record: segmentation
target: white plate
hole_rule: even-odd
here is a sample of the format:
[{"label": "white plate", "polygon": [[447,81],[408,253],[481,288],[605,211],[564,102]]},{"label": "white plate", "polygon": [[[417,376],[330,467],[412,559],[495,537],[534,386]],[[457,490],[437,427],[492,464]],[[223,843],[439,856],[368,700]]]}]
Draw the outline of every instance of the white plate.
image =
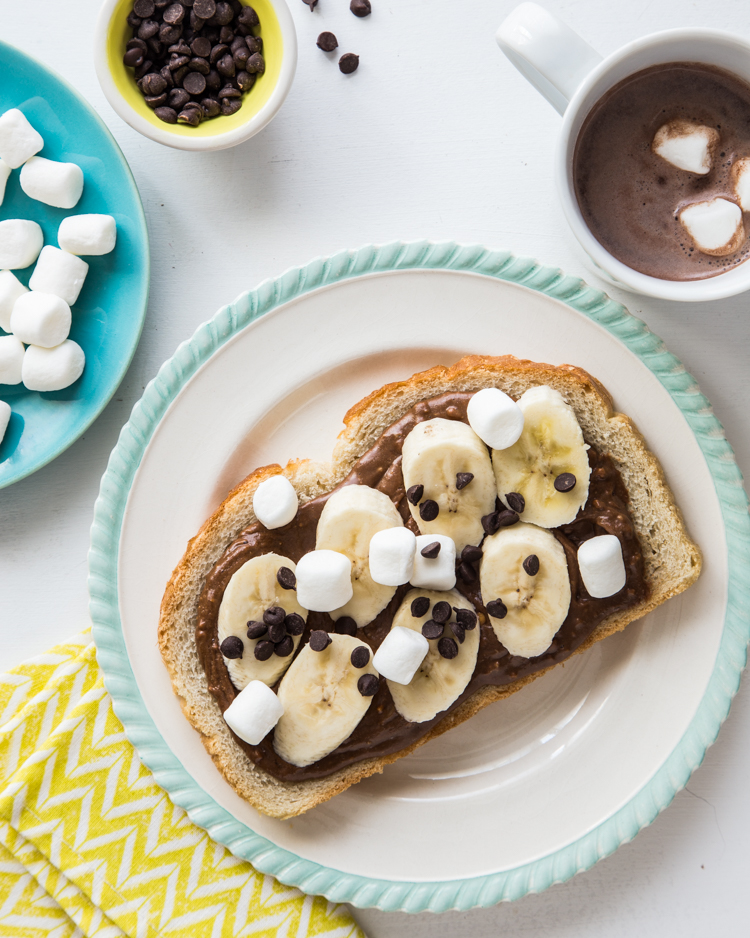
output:
[{"label": "white plate", "polygon": [[[217,350],[182,389],[155,430],[130,489],[119,545],[119,609],[127,651],[140,694],[163,740],[195,782],[238,821],[297,856],[346,873],[393,881],[421,882],[476,877],[513,869],[559,851],[610,818],[645,786],[677,746],[696,713],[712,673],[723,629],[727,597],[727,551],[721,510],[705,458],[679,407],[642,361],[602,327],[564,303],[522,286],[479,275],[435,269],[372,274],[299,296],[252,323]],[[573,362],[600,378],[614,397],[616,407],[631,416],[660,460],[691,533],[703,551],[706,565],[696,586],[647,617],[397,763],[305,815],[287,822],[266,818],[242,801],[218,772],[180,709],[156,646],[155,631],[163,589],[190,538],[236,483],[255,467],[296,457],[328,458],[346,410],[373,389],[433,365],[452,363],[465,353],[506,354],[556,364]]]}]

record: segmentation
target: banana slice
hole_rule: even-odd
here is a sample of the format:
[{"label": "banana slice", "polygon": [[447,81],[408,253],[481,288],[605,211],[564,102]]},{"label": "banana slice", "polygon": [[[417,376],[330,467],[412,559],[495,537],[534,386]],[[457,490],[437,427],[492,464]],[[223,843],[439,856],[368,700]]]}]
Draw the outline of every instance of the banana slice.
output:
[{"label": "banana slice", "polygon": [[507,494],[517,493],[524,497],[525,507],[521,516],[523,521],[549,528],[572,522],[588,497],[590,468],[584,439],[574,411],[557,391],[545,385],[528,389],[517,402],[524,415],[524,428],[517,442],[505,450],[493,450],[492,457],[498,494],[508,508]]},{"label": "banana slice", "polygon": [[542,654],[547,648],[568,614],[571,598],[570,583],[565,550],[550,531],[527,523],[501,529],[484,541],[480,572],[481,593],[497,638],[511,654],[528,658]]},{"label": "banana slice", "polygon": [[[475,669],[479,645],[480,630],[478,624],[462,633],[461,628],[455,630],[464,635],[464,641],[460,642],[449,625],[456,622],[456,614],[453,607],[469,610],[475,616],[473,607],[461,594],[454,590],[444,592],[424,590],[412,590],[405,597],[394,618],[393,627],[402,626],[421,633],[423,625],[432,619],[433,610],[438,602],[447,602],[451,609],[450,618],[443,624],[443,632],[430,639],[430,649],[408,686],[387,681],[397,711],[408,721],[418,723],[430,720],[453,703],[465,689]],[[443,657],[438,649],[438,642],[443,638],[450,638],[458,648],[458,654],[453,658]],[[411,603],[420,598],[429,599],[429,607],[422,615],[414,616]]]},{"label": "banana slice", "polygon": [[369,544],[373,534],[386,529],[404,525],[402,519],[391,499],[382,492],[364,485],[348,485],[334,492],[325,504],[318,523],[316,537],[316,549],[330,549],[341,553],[348,557],[352,564],[352,578],[353,596],[345,605],[330,613],[334,619],[349,615],[361,628],[371,622],[393,597],[396,588],[375,583],[369,574]]},{"label": "banana slice", "polygon": [[366,674],[378,675],[372,664],[372,655],[365,667],[357,668],[351,662],[352,652],[363,644],[350,635],[330,634],[331,643],[320,652],[314,651],[309,644],[303,648],[285,675],[278,689],[278,697],[285,710],[274,730],[274,749],[281,758],[295,766],[303,767],[314,763],[334,750],[352,733],[367,711],[373,698],[360,694],[357,682]]},{"label": "banana slice", "polygon": [[268,639],[266,635],[253,640],[247,637],[248,621],[262,622],[265,611],[273,607],[281,607],[287,614],[296,613],[306,620],[307,612],[298,602],[295,589],[283,589],[276,576],[282,566],[295,572],[295,563],[289,559],[274,553],[270,553],[250,559],[234,573],[227,586],[220,606],[218,618],[218,639],[220,644],[229,636],[236,636],[243,644],[242,656],[237,658],[224,658],[233,684],[241,691],[253,680],[259,680],[271,687],[291,664],[293,653],[300,641],[301,635],[292,636],[293,650],[283,657],[274,652],[265,660],[259,660],[254,656],[257,643]]},{"label": "banana slice", "polygon": [[419,423],[404,440],[402,452],[402,469],[404,480],[410,511],[422,534],[443,534],[455,540],[457,555],[467,544],[478,545],[484,535],[481,518],[495,509],[496,487],[487,447],[471,428],[461,421],[436,418]]}]

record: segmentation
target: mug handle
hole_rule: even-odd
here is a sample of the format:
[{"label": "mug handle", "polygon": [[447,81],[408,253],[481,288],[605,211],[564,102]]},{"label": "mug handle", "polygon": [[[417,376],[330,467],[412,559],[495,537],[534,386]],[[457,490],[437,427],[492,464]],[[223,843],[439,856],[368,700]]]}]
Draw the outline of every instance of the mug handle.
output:
[{"label": "mug handle", "polygon": [[571,28],[544,8],[533,2],[523,2],[512,11],[500,26],[496,34],[497,43],[507,57],[520,72],[552,105],[562,115],[576,90],[586,75],[602,61],[602,57]]}]

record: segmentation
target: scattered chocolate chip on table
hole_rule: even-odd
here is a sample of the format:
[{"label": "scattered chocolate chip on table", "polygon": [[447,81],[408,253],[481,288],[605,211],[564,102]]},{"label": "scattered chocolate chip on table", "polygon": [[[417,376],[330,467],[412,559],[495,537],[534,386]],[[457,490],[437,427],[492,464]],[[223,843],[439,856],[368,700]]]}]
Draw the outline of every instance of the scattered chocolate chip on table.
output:
[{"label": "scattered chocolate chip on table", "polygon": [[316,45],[322,50],[326,52],[333,52],[338,46],[337,38],[332,32],[324,31],[318,35]]},{"label": "scattered chocolate chip on table", "polygon": [[371,14],[371,5],[370,0],[351,0],[350,9],[353,14],[358,17],[365,17]]},{"label": "scattered chocolate chip on table", "polygon": [[350,74],[357,70],[359,63],[359,56],[352,53],[345,53],[339,60],[339,67],[341,72],[345,74]]}]

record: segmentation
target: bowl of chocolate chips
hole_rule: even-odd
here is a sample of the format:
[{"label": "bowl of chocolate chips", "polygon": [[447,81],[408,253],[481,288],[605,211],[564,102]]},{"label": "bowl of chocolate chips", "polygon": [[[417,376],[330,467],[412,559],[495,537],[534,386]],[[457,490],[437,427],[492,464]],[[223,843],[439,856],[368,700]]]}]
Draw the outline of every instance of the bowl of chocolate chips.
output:
[{"label": "bowl of chocolate chips", "polygon": [[95,41],[95,65],[100,84],[114,111],[136,130],[159,143],[186,150],[219,150],[239,144],[265,127],[280,109],[292,84],[297,60],[296,35],[291,14],[284,0],[205,0],[105,0],[97,22]]}]

